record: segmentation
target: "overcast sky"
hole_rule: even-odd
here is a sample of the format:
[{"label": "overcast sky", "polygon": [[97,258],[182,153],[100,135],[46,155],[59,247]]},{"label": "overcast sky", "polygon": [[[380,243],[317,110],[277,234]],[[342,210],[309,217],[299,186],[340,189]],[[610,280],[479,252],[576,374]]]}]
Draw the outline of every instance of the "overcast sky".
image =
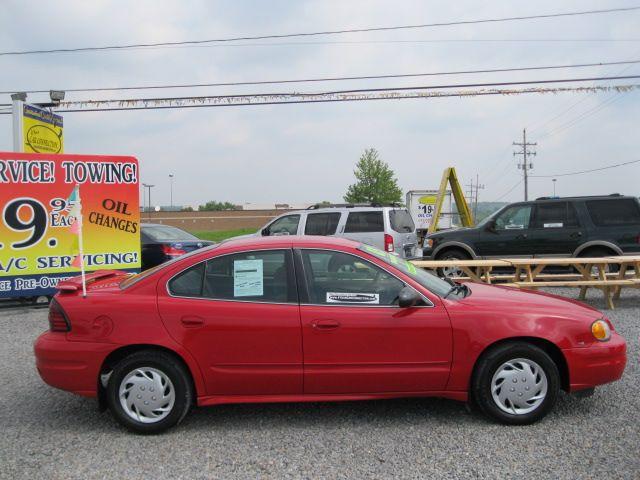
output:
[{"label": "overcast sky", "polygon": [[[65,113],[65,153],[134,155],[140,160],[141,181],[154,184],[152,204],[169,204],[169,173],[175,174],[174,203],[189,205],[214,200],[242,203],[298,203],[340,199],[353,179],[353,166],[364,149],[373,146],[395,171],[402,190],[437,188],[443,168],[454,165],[465,184],[478,173],[485,186],[479,200],[522,200],[522,185],[505,195],[520,179],[510,143],[521,140],[523,127],[528,127],[530,140],[539,142],[532,175],[553,175],[639,159],[640,90],[628,93],[532,95],[361,102],[349,103],[156,110],[132,112]],[[640,58],[639,11],[565,18],[281,40],[241,46],[229,45],[0,57],[0,91],[239,81],[408,73],[616,61]],[[640,1],[549,1],[526,2],[428,1],[118,1],[4,1],[0,18],[0,51],[186,40],[412,24],[632,6]],[[335,89],[583,77],[640,73],[640,64],[564,70],[367,81],[143,92],[69,93],[67,99],[82,99]],[[562,195],[621,193],[639,195],[640,163],[600,172],[557,179],[557,192]],[[0,150],[11,150],[11,117],[0,115]],[[551,178],[531,178],[530,197],[552,194]],[[507,42],[423,42],[447,40],[522,40]],[[46,101],[48,96],[33,94],[29,101]],[[416,40],[420,42],[380,43],[391,40]],[[0,103],[10,103],[10,95],[4,95]],[[588,39],[600,41],[539,41]]]}]

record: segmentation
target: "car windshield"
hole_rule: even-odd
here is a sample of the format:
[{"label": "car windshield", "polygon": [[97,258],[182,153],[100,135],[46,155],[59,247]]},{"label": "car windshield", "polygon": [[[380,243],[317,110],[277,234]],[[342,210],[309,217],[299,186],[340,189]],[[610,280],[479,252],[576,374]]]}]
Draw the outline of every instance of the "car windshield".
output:
[{"label": "car windshield", "polygon": [[154,267],[137,274],[132,274],[126,277],[119,285],[120,289],[125,289],[133,285],[143,279],[170,266],[177,261],[180,261],[195,255],[217,248],[221,244],[214,244],[214,245],[193,251],[172,259],[166,262],[160,264]]},{"label": "car windshield", "polygon": [[161,225],[143,225],[143,232],[153,240],[157,242],[199,241],[199,239],[193,235],[176,227]]},{"label": "car windshield", "polygon": [[495,211],[485,218],[479,222],[478,222],[476,226],[479,227],[483,226],[493,219],[501,212],[505,209],[504,207]]},{"label": "car windshield", "polygon": [[395,267],[413,279],[421,285],[433,293],[441,297],[447,296],[451,297],[452,284],[439,278],[433,274],[423,269],[417,267],[412,263],[390,253],[384,251],[372,246],[361,244],[358,249],[375,256],[382,260],[386,263]]}]

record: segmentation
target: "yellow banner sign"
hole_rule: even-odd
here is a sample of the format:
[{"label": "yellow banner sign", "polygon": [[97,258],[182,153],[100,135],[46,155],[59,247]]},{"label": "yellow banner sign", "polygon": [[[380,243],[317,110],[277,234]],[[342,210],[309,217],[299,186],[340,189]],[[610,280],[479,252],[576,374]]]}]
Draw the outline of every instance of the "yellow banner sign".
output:
[{"label": "yellow banner sign", "polygon": [[44,109],[27,104],[24,104],[23,117],[23,148],[25,153],[38,153],[59,154],[63,153],[63,117]]}]

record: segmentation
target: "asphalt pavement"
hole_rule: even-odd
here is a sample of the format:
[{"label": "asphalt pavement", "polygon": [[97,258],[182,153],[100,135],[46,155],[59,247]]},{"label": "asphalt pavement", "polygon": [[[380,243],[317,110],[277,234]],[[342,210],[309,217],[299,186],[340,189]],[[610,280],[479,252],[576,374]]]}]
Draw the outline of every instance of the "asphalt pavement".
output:
[{"label": "asphalt pavement", "polygon": [[[53,389],[42,382],[35,370],[32,343],[39,333],[47,328],[46,311],[21,308],[0,311],[0,331],[4,332],[0,355],[0,479],[179,478],[345,478],[499,478],[572,479],[577,478],[640,479],[640,291],[624,291],[616,310],[606,312],[629,343],[629,363],[621,381],[597,389],[593,397],[580,399],[562,393],[554,411],[538,424],[524,427],[508,427],[496,424],[456,402],[438,399],[420,399],[362,402],[217,406],[193,411],[178,428],[159,436],[135,436],[117,425],[108,412],[98,413],[95,401]],[[590,292],[587,301],[603,309],[600,292]],[[564,295],[574,295],[575,290],[563,290]]]}]

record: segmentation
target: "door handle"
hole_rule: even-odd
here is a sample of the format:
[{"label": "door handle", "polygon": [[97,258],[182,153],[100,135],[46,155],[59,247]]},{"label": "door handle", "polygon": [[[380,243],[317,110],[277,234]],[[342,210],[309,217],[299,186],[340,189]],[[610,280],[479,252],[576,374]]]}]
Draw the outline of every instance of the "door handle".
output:
[{"label": "door handle", "polygon": [[331,320],[327,319],[329,320],[319,320],[312,322],[311,326],[316,329],[321,330],[326,330],[335,329],[339,327],[340,327],[340,322],[339,322],[335,320]]},{"label": "door handle", "polygon": [[580,232],[575,232],[570,235],[571,238],[580,238],[582,236],[582,232],[578,231]]},{"label": "door handle", "polygon": [[516,240],[528,239],[527,238],[527,234],[521,234],[517,236],[516,235]]},{"label": "door handle", "polygon": [[192,328],[199,327],[204,325],[204,319],[200,317],[196,316],[183,316],[180,320],[183,326],[188,328]]}]

